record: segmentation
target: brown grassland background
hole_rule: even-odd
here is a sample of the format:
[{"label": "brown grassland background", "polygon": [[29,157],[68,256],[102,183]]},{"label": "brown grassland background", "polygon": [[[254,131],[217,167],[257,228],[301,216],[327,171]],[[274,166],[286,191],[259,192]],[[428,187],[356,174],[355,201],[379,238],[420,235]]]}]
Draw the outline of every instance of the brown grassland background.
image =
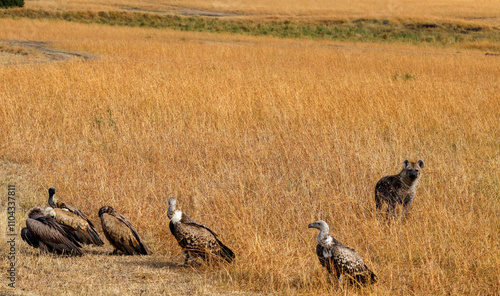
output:
[{"label": "brown grassland background", "polygon": [[172,0],[145,1],[141,0],[118,0],[100,1],[78,0],[67,1],[63,0],[40,0],[34,1],[26,0],[27,7],[36,9],[70,11],[88,10],[93,11],[124,10],[149,10],[159,13],[181,12],[190,13],[190,9],[207,11],[222,12],[248,16],[324,17],[406,17],[431,18],[460,18],[478,21],[499,23],[499,8],[497,0],[472,1],[468,0],[429,0],[413,1],[391,0],[356,0],[344,1],[322,0],[311,1],[295,0]]},{"label": "brown grassland background", "polygon": [[[49,62],[14,46],[3,54],[21,53],[23,64],[0,64],[0,221],[7,221],[7,184],[15,184],[17,196],[16,229],[23,227],[27,211],[34,206],[47,206],[47,187],[57,187],[57,197],[90,215],[104,240],[97,213],[101,206],[110,205],[128,217],[154,252],[154,256],[107,256],[112,247],[85,247],[86,256],[79,258],[43,255],[17,238],[16,290],[7,287],[8,250],[6,228],[1,226],[0,294],[43,295],[251,295],[255,294],[304,295],[348,294],[391,295],[499,295],[500,289],[500,58],[478,50],[410,44],[344,43],[323,40],[285,39],[71,23],[66,21],[15,19],[0,19],[0,40],[48,41],[50,48],[87,54],[96,58]],[[498,18],[495,1],[483,1],[467,10],[459,9],[465,1],[438,1],[431,9],[428,2],[367,1],[344,2],[322,1],[303,8],[298,0],[281,9],[283,1],[256,1],[253,9],[250,1],[190,1],[182,2],[185,7],[254,13],[319,15],[319,4],[326,4],[325,14],[339,4],[339,17],[385,13],[390,5],[406,10],[400,16],[422,12],[438,17]],[[177,196],[179,208],[196,220],[212,228],[237,255],[232,265],[184,266],[180,248],[169,231],[166,199]],[[380,282],[363,290],[329,284],[326,270],[319,265],[315,252],[317,230],[306,229],[308,224],[322,218],[329,223],[333,236],[359,252]],[[388,223],[375,212],[374,186],[382,176],[399,172],[404,159],[423,159],[426,165],[409,218]],[[27,1],[27,8],[51,2],[56,9],[86,8],[86,1],[70,3],[76,7],[65,7],[61,1]],[[180,5],[180,1],[164,1],[169,5]]]}]

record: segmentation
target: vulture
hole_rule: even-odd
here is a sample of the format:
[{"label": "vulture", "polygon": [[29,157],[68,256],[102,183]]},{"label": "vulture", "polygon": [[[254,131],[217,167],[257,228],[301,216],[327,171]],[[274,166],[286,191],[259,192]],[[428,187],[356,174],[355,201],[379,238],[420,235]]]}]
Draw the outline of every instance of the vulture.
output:
[{"label": "vulture", "polygon": [[335,282],[339,283],[345,275],[347,279],[347,283],[353,284],[364,285],[371,283],[375,283],[377,281],[377,277],[364,263],[362,258],[355,250],[344,245],[334,238],[329,235],[329,225],[324,221],[320,220],[308,225],[308,228],[316,228],[320,230],[317,239],[318,244],[316,248],[316,253],[322,266],[326,267],[329,273],[333,275]]},{"label": "vulture", "polygon": [[45,214],[53,217],[56,221],[67,232],[72,234],[76,238],[79,243],[90,245],[88,244],[93,244],[99,246],[103,245],[104,243],[91,225],[82,217],[67,210],[58,208],[47,207],[45,210]]},{"label": "vulture", "polygon": [[115,249],[112,254],[117,254],[118,250],[127,255],[133,255],[137,254],[142,255],[151,255],[152,253],[140,237],[135,228],[127,219],[111,207],[109,206],[102,206],[99,211],[99,218],[100,216],[103,231],[107,239]]},{"label": "vulture", "polygon": [[21,231],[21,238],[32,247],[41,249],[43,251],[58,254],[62,254],[82,256],[81,246],[78,242],[75,237],[65,231],[56,221],[52,216],[45,215],[42,209],[38,207],[34,207],[28,213],[28,217],[26,221],[26,226]]},{"label": "vulture", "polygon": [[55,188],[52,187],[48,189],[49,195],[48,202],[51,208],[46,208],[46,214],[51,214],[53,209],[53,216],[57,222],[65,227],[65,230],[74,233],[80,243],[87,244],[93,244],[97,246],[100,246],[104,244],[96,231],[94,226],[90,219],[83,213],[77,209],[58,200],[54,197],[55,193]]},{"label": "vulture", "polygon": [[182,253],[185,257],[185,265],[190,260],[200,256],[204,261],[209,261],[212,259],[223,259],[229,263],[231,263],[235,257],[234,253],[218,239],[216,234],[207,227],[200,223],[193,220],[179,210],[176,209],[176,199],[171,197],[168,201],[169,206],[167,215],[170,220],[169,229],[176,239],[183,251]]}]

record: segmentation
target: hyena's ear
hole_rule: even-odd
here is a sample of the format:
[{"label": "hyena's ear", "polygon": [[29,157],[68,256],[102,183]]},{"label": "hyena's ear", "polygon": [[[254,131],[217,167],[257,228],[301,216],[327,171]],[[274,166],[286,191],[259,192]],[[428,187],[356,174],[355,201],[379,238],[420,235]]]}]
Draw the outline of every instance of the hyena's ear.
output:
[{"label": "hyena's ear", "polygon": [[410,163],[408,159],[406,159],[405,161],[404,159],[403,165],[403,169],[406,169],[409,165]]},{"label": "hyena's ear", "polygon": [[425,165],[423,160],[419,160],[417,163],[419,167],[423,169]]}]

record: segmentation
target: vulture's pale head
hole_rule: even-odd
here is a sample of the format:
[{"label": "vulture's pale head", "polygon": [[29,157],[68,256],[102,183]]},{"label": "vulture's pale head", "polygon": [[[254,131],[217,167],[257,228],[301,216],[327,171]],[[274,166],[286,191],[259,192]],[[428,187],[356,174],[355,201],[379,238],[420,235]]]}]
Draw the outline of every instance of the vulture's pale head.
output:
[{"label": "vulture's pale head", "polygon": [[320,221],[317,221],[308,225],[308,228],[314,228],[318,229],[322,232],[327,232],[329,231],[329,227],[328,224],[324,221],[322,220],[318,220]]},{"label": "vulture's pale head", "polygon": [[51,207],[46,207],[44,211],[45,215],[51,216],[51,217],[55,218],[56,214],[55,210]]},{"label": "vulture's pale head", "polygon": [[169,209],[168,207],[167,215],[169,219],[173,219],[172,218],[176,210],[176,198],[169,198],[168,201]]},{"label": "vulture's pale head", "polygon": [[317,237],[317,242],[322,245],[328,245],[332,243],[332,239],[328,233],[329,233],[329,228],[328,224],[324,221],[320,220],[315,222],[308,225],[308,228],[315,228],[320,230],[320,231]]},{"label": "vulture's pale head", "polygon": [[176,198],[170,198],[169,197],[168,202],[169,207],[175,207],[176,205]]}]

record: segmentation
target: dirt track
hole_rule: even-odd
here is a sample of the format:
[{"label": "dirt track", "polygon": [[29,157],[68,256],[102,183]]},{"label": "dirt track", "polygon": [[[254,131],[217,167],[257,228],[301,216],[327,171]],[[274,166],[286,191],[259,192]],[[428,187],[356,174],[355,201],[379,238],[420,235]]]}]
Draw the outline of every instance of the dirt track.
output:
[{"label": "dirt track", "polygon": [[118,7],[122,10],[146,13],[167,14],[173,14],[189,16],[216,17],[236,17],[243,16],[242,14],[238,14],[219,11],[212,11],[200,10],[183,7],[171,5],[164,5],[163,9],[150,9],[146,7],[126,6]]},{"label": "dirt track", "polygon": [[0,40],[0,64],[9,65],[13,65],[50,62],[69,60],[69,59],[78,58],[86,60],[89,59],[95,59],[96,57],[89,54],[60,50],[49,48],[51,42],[31,41]]}]

